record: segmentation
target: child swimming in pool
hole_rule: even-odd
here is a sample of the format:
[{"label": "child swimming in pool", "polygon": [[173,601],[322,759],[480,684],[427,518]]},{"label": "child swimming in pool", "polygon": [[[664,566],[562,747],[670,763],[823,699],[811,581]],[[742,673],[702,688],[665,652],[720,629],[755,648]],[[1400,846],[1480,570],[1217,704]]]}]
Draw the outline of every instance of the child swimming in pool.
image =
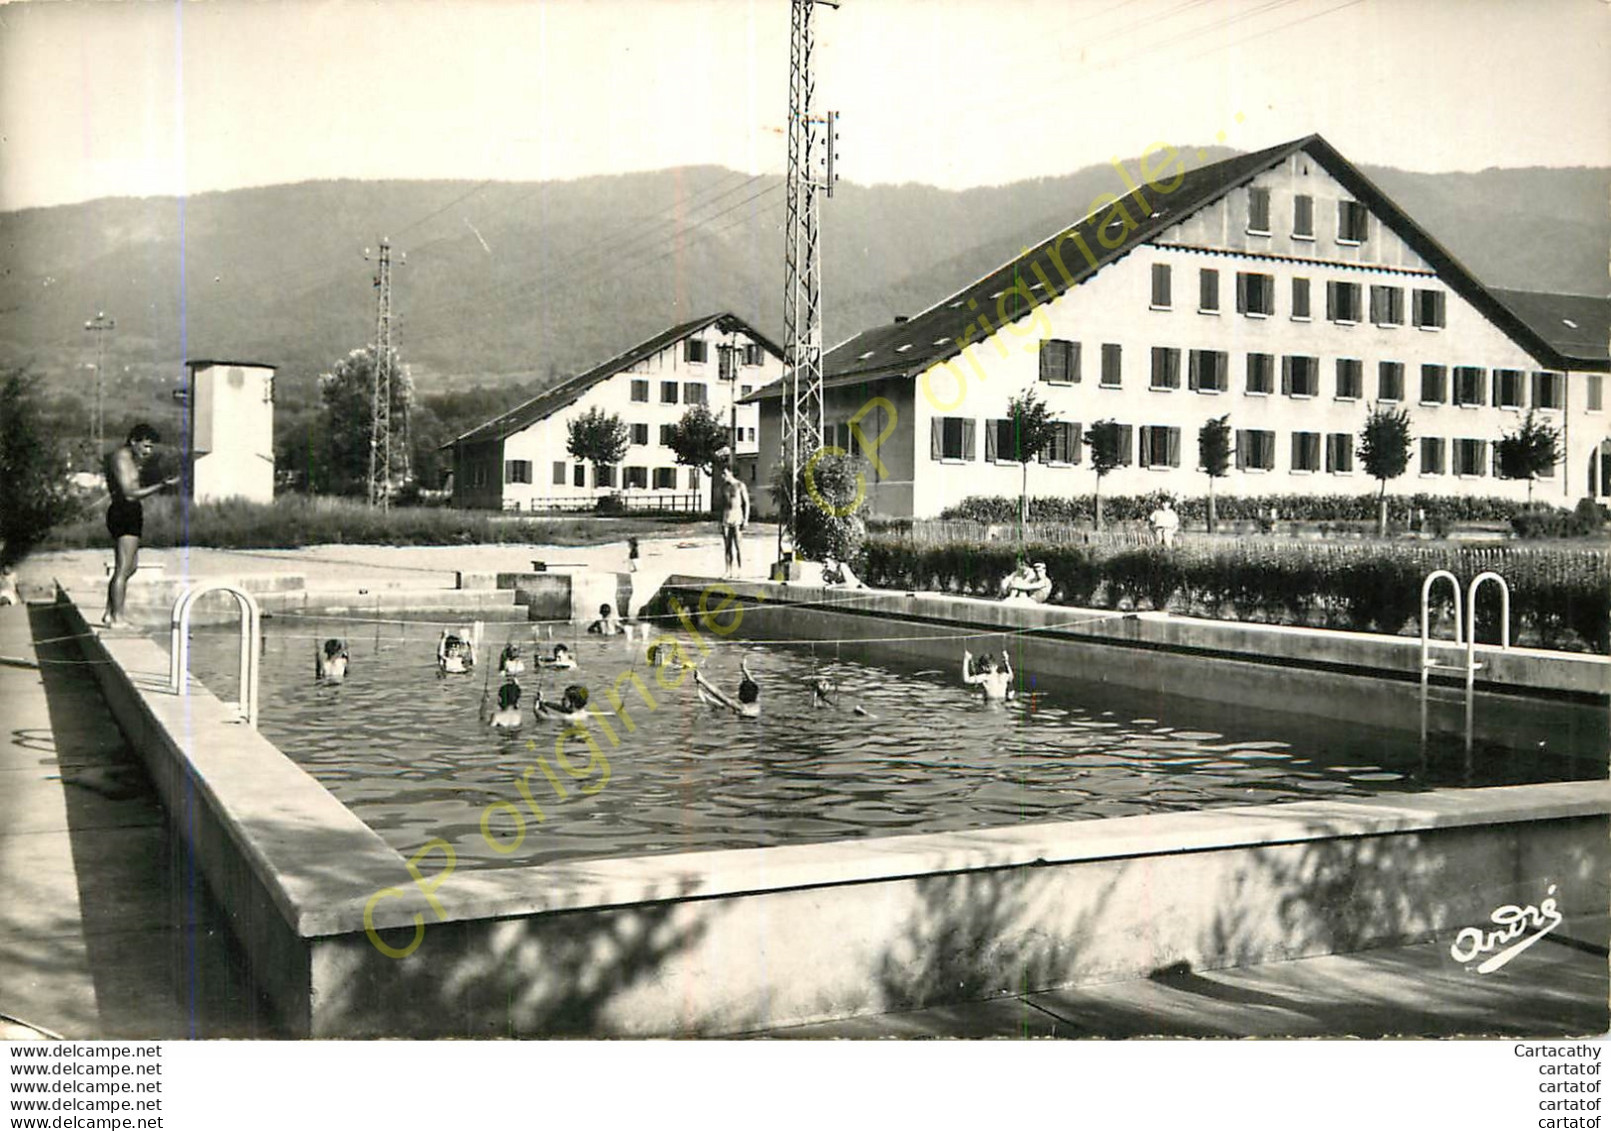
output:
[{"label": "child swimming in pool", "polygon": [[523,674],[526,669],[519,645],[510,641],[503,649],[499,661],[499,672],[507,677]]},{"label": "child swimming in pool", "polygon": [[559,670],[568,670],[575,667],[575,661],[566,645],[562,643],[555,643],[552,656],[548,657],[538,657],[538,662],[543,666]]},{"label": "child swimming in pool", "polygon": [[484,701],[482,723],[496,729],[515,730],[521,727],[523,721],[519,706],[521,694],[520,684],[510,677],[499,689],[497,710],[492,711]]},{"label": "child swimming in pool", "polygon": [[714,706],[724,707],[745,718],[757,718],[761,712],[759,701],[760,689],[749,670],[747,658],[741,662],[741,678],[736,701],[709,683],[700,671],[694,669],[695,681],[701,700]]},{"label": "child swimming in pool", "polygon": [[985,701],[1000,701],[1013,698],[1013,674],[1008,653],[1003,650],[999,662],[989,653],[984,654],[975,669],[972,653],[965,649],[963,656],[963,680],[966,685],[980,685]]},{"label": "child swimming in pool", "polygon": [[350,659],[348,649],[344,641],[338,638],[332,638],[325,641],[321,648],[316,649],[316,679],[328,683],[341,683],[347,674]]},{"label": "child swimming in pool", "polygon": [[609,636],[620,635],[629,631],[616,614],[610,604],[606,603],[600,606],[598,618],[589,624],[586,631],[590,634]]},{"label": "child swimming in pool", "polygon": [[541,693],[537,692],[533,707],[534,715],[541,719],[545,712],[567,723],[580,723],[586,721],[590,716],[587,706],[590,697],[586,686],[573,684],[566,688],[558,704],[552,704],[543,700]]},{"label": "child swimming in pool", "polygon": [[443,630],[439,638],[437,656],[439,671],[444,674],[463,674],[473,670],[475,663],[474,640],[469,635]]}]

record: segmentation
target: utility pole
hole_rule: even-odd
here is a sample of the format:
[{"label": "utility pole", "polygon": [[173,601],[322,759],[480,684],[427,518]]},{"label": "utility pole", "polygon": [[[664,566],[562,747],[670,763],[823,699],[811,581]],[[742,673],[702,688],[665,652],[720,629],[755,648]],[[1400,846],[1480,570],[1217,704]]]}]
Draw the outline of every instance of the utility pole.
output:
[{"label": "utility pole", "polygon": [[[393,372],[391,250],[389,239],[383,236],[379,244],[378,260],[374,283],[377,294],[377,312],[372,400],[372,420],[369,456],[368,501],[371,506],[378,505],[384,510],[388,510],[394,468],[392,412],[393,386],[397,378]],[[405,405],[402,423],[403,439],[397,447],[405,447],[407,434],[407,410]],[[407,453],[404,449],[401,453],[406,468]],[[365,248],[365,260],[369,260],[369,251]]]},{"label": "utility pole", "polygon": [[[823,406],[819,188],[831,196],[834,179],[833,158],[837,112],[818,117],[812,115],[813,78],[811,60],[814,42],[813,13],[818,2],[837,8],[836,0],[791,0],[791,32],[788,137],[786,269],[784,304],[785,332],[785,373],[782,402],[782,456],[789,478],[787,525],[793,537],[800,500],[795,498],[800,468],[822,446]],[[817,128],[824,126],[825,159],[816,157]]]},{"label": "utility pole", "polygon": [[96,317],[84,323],[85,330],[94,334],[97,351],[94,398],[91,425],[92,440],[97,460],[104,455],[104,382],[106,341],[105,334],[115,329],[115,320],[107,317],[104,312],[98,311]]}]

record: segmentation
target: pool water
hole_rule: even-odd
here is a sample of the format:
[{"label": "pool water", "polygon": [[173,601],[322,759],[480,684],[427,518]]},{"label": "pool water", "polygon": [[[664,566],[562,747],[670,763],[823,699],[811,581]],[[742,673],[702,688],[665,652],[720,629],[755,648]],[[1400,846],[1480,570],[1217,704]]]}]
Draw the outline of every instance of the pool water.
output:
[{"label": "pool water", "polygon": [[[691,676],[669,691],[679,672],[653,671],[637,645],[559,632],[579,656],[575,671],[523,675],[525,726],[515,735],[491,730],[478,721],[484,693],[496,697],[499,676],[486,670],[505,640],[522,642],[530,662],[533,625],[488,623],[481,667],[469,675],[440,677],[434,665],[438,624],[277,618],[265,624],[259,729],[396,849],[408,855],[433,837],[452,844],[462,866],[523,866],[560,860],[804,843],[1422,789],[1604,777],[1604,764],[1478,743],[1468,754],[1460,735],[1431,738],[1365,725],[1146,695],[1106,685],[1059,683],[1053,692],[1027,692],[1008,704],[985,704],[958,672],[840,657],[824,645],[718,642],[700,668],[712,683],[735,697],[744,656],[762,688],[760,718],[744,719],[701,703]],[[595,708],[610,708],[602,689],[633,669],[657,702],[653,709],[631,688],[621,689],[634,729],[613,714],[592,728],[602,760],[577,739],[566,743],[564,766],[553,752],[562,724],[531,718],[533,691],[556,701],[567,683],[587,685]],[[236,696],[237,636],[230,630],[195,630],[192,669],[220,699]],[[316,685],[311,661],[320,640],[343,636],[351,651],[351,673],[341,686]],[[810,681],[821,677],[837,687],[837,706],[814,707]]]}]

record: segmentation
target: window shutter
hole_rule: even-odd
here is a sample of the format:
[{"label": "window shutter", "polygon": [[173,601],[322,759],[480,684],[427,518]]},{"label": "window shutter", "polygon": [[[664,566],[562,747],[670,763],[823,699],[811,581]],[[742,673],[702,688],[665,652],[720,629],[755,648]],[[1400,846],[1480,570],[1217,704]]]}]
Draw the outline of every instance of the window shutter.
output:
[{"label": "window shutter", "polygon": [[1166,370],[1168,386],[1172,389],[1179,388],[1179,373],[1180,353],[1179,349],[1169,349],[1166,354]]},{"label": "window shutter", "polygon": [[1202,351],[1193,350],[1190,354],[1188,366],[1188,386],[1190,390],[1200,389],[1201,381]]},{"label": "window shutter", "polygon": [[1166,432],[1166,461],[1169,467],[1180,467],[1180,439],[1181,429],[1177,427],[1167,427]]},{"label": "window shutter", "polygon": [[1338,318],[1338,284],[1334,282],[1328,282],[1326,287],[1327,295],[1327,319],[1334,321]]},{"label": "window shutter", "polygon": [[1066,424],[1067,459],[1069,463],[1077,465],[1081,462],[1082,454],[1082,428],[1080,424]]},{"label": "window shutter", "polygon": [[1236,276],[1236,308],[1239,313],[1248,313],[1248,274],[1239,272]]},{"label": "window shutter", "polygon": [[971,418],[962,420],[962,438],[963,460],[973,461],[975,457],[975,421]]},{"label": "window shutter", "polygon": [[1128,466],[1133,462],[1134,442],[1134,430],[1132,425],[1120,425],[1119,462],[1121,466]]},{"label": "window shutter", "polygon": [[989,421],[985,435],[986,443],[985,458],[986,462],[995,462],[998,457],[998,431],[1001,421]]},{"label": "window shutter", "polygon": [[1248,434],[1246,429],[1237,429],[1235,439],[1235,447],[1234,462],[1236,470],[1243,470],[1247,465]]},{"label": "window shutter", "polygon": [[1337,456],[1335,440],[1334,436],[1328,435],[1326,443],[1325,462],[1325,471],[1330,472],[1337,470]]},{"label": "window shutter", "polygon": [[931,459],[937,461],[942,458],[943,450],[943,418],[936,417],[931,419]]},{"label": "window shutter", "polygon": [[1282,361],[1281,395],[1291,395],[1293,386],[1292,371],[1293,358],[1289,356],[1283,356]]},{"label": "window shutter", "polygon": [[1138,465],[1144,468],[1151,466],[1151,442],[1153,431],[1152,427],[1143,427],[1140,448],[1138,455]]},{"label": "window shutter", "polygon": [[1080,367],[1081,359],[1081,342],[1074,341],[1067,343],[1068,349],[1068,366],[1067,379],[1073,383],[1079,383],[1081,379]]},{"label": "window shutter", "polygon": [[1487,456],[1488,442],[1484,440],[1473,440],[1475,449],[1472,464],[1473,473],[1480,476],[1486,474],[1484,466]]}]

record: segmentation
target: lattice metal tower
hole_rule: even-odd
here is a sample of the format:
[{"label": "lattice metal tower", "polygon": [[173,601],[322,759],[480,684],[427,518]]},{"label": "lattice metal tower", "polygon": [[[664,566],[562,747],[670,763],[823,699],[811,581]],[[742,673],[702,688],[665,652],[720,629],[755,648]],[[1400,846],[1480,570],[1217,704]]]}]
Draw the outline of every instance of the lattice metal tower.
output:
[{"label": "lattice metal tower", "polygon": [[369,454],[368,503],[388,510],[393,468],[392,422],[391,418],[393,381],[392,364],[392,297],[390,243],[384,236],[379,243],[378,262],[374,282],[377,294],[377,316],[372,401],[372,423]]},{"label": "lattice metal tower", "polygon": [[[794,480],[803,464],[821,447],[824,428],[823,399],[819,190],[832,193],[835,113],[820,117],[812,116],[813,79],[812,66],[814,8],[819,2],[837,8],[833,0],[791,0],[791,27],[787,181],[786,268],[784,303],[785,335],[785,372],[782,403],[782,456],[790,478],[788,527],[795,530]],[[818,157],[817,134],[822,131],[824,156]]]},{"label": "lattice metal tower", "polygon": [[84,327],[87,332],[93,333],[97,351],[97,359],[95,369],[95,383],[91,425],[93,448],[97,459],[104,456],[104,419],[106,333],[115,330],[115,320],[107,317],[104,312],[97,312],[96,318],[85,321]]}]

